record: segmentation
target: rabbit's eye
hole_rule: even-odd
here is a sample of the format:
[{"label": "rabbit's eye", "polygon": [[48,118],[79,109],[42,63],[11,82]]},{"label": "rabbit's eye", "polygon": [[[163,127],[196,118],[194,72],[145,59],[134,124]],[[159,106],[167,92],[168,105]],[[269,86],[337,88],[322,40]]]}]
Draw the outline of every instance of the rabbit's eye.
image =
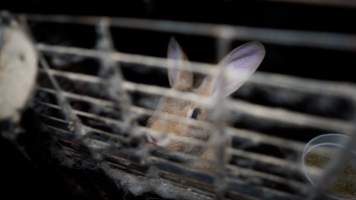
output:
[{"label": "rabbit's eye", "polygon": [[201,109],[197,108],[195,108],[190,112],[190,116],[189,114],[190,118],[194,119],[198,119],[197,118],[201,112]]}]

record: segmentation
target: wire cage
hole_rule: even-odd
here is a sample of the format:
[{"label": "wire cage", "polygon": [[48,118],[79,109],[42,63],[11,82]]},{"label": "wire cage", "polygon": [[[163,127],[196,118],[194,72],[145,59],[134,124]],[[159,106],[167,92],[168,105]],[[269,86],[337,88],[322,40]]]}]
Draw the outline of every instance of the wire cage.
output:
[{"label": "wire cage", "polygon": [[[127,18],[21,14],[27,23],[28,31],[32,36],[39,54],[40,67],[34,100],[31,106],[39,116],[43,131],[40,136],[49,140],[44,143],[58,163],[68,168],[85,169],[100,169],[120,187],[135,195],[154,194],[161,198],[178,199],[311,199],[323,194],[325,181],[329,180],[332,174],[338,172],[350,155],[342,151],[325,173],[316,167],[312,168],[313,173],[323,173],[318,182],[312,187],[302,173],[300,160],[305,144],[315,136],[325,133],[339,133],[350,135],[350,146],[353,142],[356,98],[356,87],[352,84],[308,79],[258,71],[235,93],[229,99],[221,96],[209,98],[190,92],[174,90],[168,87],[168,60],[164,58],[136,53],[127,53],[114,50],[115,39],[121,41],[122,32],[129,30],[149,39],[149,33],[168,40],[172,35],[195,38],[211,38],[217,58],[224,56],[237,41],[255,40],[272,44],[352,51],[356,49],[356,39],[354,35],[307,31],[298,31],[198,23]],[[204,121],[192,119],[173,113],[163,112],[156,108],[162,98],[171,98],[186,102],[192,102],[209,111],[212,117]],[[147,122],[152,116],[199,129],[208,130],[211,134],[208,140],[202,138],[157,131],[147,126]],[[162,146],[148,145],[147,135],[153,136],[158,140],[165,142],[178,142],[187,146],[207,149],[215,155],[215,159],[208,161],[212,169],[206,170],[195,167],[195,163],[205,162],[200,156],[183,151],[172,151]],[[87,42],[78,45],[46,40],[46,30],[58,34],[63,30],[73,29],[73,36],[77,26],[82,32],[75,36],[77,42],[84,36]],[[189,62],[190,70],[200,76],[215,76],[224,78],[223,68],[205,61]]]}]

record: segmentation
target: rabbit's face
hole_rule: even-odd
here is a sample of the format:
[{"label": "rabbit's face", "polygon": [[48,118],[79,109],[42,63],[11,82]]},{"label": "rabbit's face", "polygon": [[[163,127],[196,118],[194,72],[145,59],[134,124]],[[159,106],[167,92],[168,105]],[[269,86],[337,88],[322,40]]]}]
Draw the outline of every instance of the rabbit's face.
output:
[{"label": "rabbit's face", "polygon": [[[170,133],[175,134],[178,136],[188,137],[192,137],[203,140],[208,140],[208,132],[202,128],[198,128],[192,125],[188,125],[185,123],[172,120],[165,120],[167,119],[153,117],[149,121],[149,127],[157,131],[165,133]],[[159,111],[181,117],[181,119],[187,118],[188,119],[199,120],[203,121],[207,119],[208,115],[207,114],[207,110],[200,107],[197,104],[189,102],[183,100],[179,100],[171,98],[167,98],[162,100],[160,104]],[[187,149],[183,149],[183,146],[177,144],[170,147],[171,150],[180,151],[187,151]]]},{"label": "rabbit's face", "polygon": [[[199,78],[195,77],[191,71],[179,69],[182,65],[189,66],[186,57],[181,48],[173,38],[169,43],[168,52],[168,57],[170,60],[168,64],[168,70],[169,82],[172,89],[187,92],[192,92],[205,97],[213,96],[218,94],[228,96],[239,88],[254,72],[263,60],[265,53],[264,47],[260,43],[252,42],[241,46],[235,49],[223,59],[220,65],[224,67],[227,73],[224,81],[224,85],[219,85],[219,81],[211,77]],[[205,141],[209,140],[209,131],[202,128],[197,128],[190,125],[172,120],[165,119],[162,117],[152,116],[148,122],[148,127],[154,130],[165,133],[185,137],[193,137]],[[196,103],[174,98],[162,98],[158,106],[157,111],[177,116],[183,118],[204,121],[208,119],[208,110],[203,108]],[[177,151],[201,155],[205,152],[197,147],[188,146],[180,142],[174,141],[170,141],[163,144],[158,141],[149,135],[150,140],[160,146],[165,146],[168,150]],[[222,88],[223,91],[217,91],[217,88]]]},{"label": "rabbit's face", "polygon": [[[204,109],[195,103],[179,99],[171,98],[162,98],[157,111],[162,112],[176,116],[180,117],[180,119],[184,120],[184,118],[189,119],[204,121],[208,118],[208,113],[207,109]],[[178,136],[189,137],[193,137],[202,140],[206,141],[208,138],[208,132],[202,128],[198,128],[192,125],[189,125],[185,123],[173,120],[170,120],[159,117],[153,117],[149,119],[148,126],[153,129],[165,133],[169,133],[174,134]],[[170,150],[175,151],[191,153],[197,153],[202,151],[197,148],[189,147],[179,142],[172,142],[167,145],[163,145],[159,141],[157,144],[161,146],[165,146]],[[189,92],[198,92],[198,89],[190,88]]]}]

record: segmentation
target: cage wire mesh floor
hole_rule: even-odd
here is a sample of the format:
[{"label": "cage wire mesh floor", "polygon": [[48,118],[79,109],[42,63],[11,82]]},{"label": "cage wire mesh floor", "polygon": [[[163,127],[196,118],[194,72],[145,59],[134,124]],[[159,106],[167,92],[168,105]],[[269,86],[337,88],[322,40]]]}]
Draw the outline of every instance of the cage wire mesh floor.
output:
[{"label": "cage wire mesh floor", "polygon": [[[260,28],[236,27],[221,25],[152,20],[122,18],[45,15],[24,15],[30,32],[36,43],[40,59],[40,71],[34,101],[31,106],[40,116],[44,131],[40,137],[49,138],[48,147],[60,164],[68,168],[91,169],[100,169],[120,187],[135,195],[153,193],[162,198],[177,199],[305,199],[312,194],[320,192],[322,187],[312,187],[302,174],[300,159],[305,144],[314,137],[323,133],[335,133],[352,134],[354,130],[356,87],[352,84],[305,79],[270,73],[257,72],[230,98],[217,97],[218,101],[189,92],[168,89],[167,66],[166,58],[114,51],[113,41],[120,37],[120,31],[130,30],[138,33],[142,32],[142,38],[148,32],[167,39],[171,36],[188,35],[193,38],[208,37],[215,41],[214,47],[218,58],[228,52],[233,42],[243,40],[252,40],[281,45],[316,47],[326,49],[356,50],[356,38],[351,35],[316,32],[279,30]],[[201,121],[159,111],[157,107],[162,96],[195,103],[215,114],[213,120]],[[208,142],[201,138],[167,133],[153,130],[147,126],[147,121],[150,116],[160,117],[182,124],[211,131],[218,136]],[[198,156],[183,151],[170,151],[161,146],[150,145],[146,142],[148,134],[163,142],[175,141],[185,145],[210,149],[218,156],[216,160],[209,161],[212,170],[203,170],[195,167],[194,163],[205,162]],[[215,65],[201,62],[190,62],[191,71],[202,76],[216,76],[220,74],[220,68]],[[71,31],[65,33],[60,31],[73,29],[74,41],[80,41],[83,37],[90,42],[65,44],[45,38],[54,38],[61,34],[68,34],[63,38],[70,38]],[[56,31],[52,36],[45,32],[49,28]],[[314,173],[320,173],[320,169],[315,167],[311,169]],[[75,27],[79,27],[80,33],[75,34]],[[231,145],[226,145],[227,140],[231,141]]]}]

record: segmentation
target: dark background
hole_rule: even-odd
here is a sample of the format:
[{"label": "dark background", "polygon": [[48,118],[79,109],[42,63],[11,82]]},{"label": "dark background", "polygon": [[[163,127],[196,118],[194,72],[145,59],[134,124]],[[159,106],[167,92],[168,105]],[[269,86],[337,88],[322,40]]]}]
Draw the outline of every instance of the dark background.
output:
[{"label": "dark background", "polygon": [[[23,1],[12,1],[5,3],[5,7],[15,12],[26,13],[61,14],[82,15],[111,16],[158,19],[215,23],[284,29],[347,33],[356,33],[356,27],[353,23],[356,18],[356,7],[310,5],[290,3],[279,3],[263,0],[248,0],[190,1],[143,0],[121,1],[110,1],[106,0],[96,1],[45,1],[41,0]],[[318,79],[348,81],[354,82],[353,68],[356,64],[356,59],[352,59],[355,52],[335,51],[322,49],[281,46],[269,44],[265,44],[267,48],[267,56],[260,70]],[[165,56],[166,47],[169,37],[162,37],[150,38],[149,33],[141,32],[134,34],[130,33],[122,34],[121,39],[116,46],[119,51],[141,53],[157,56]],[[179,41],[192,60],[216,62],[212,46],[202,37],[192,40],[177,37]],[[82,31],[77,39],[91,36]],[[66,33],[74,35],[74,31],[70,30]],[[46,35],[54,35],[53,30]]]},{"label": "dark background", "polygon": [[[82,15],[116,16],[176,20],[181,21],[219,23],[225,24],[286,29],[308,30],[328,32],[355,33],[356,27],[353,23],[356,18],[355,7],[342,7],[285,3],[279,3],[262,0],[186,1],[146,0],[118,1],[103,0],[99,1],[38,1],[14,1],[8,3],[8,7],[15,12]],[[353,66],[356,66],[356,61],[353,57],[354,52],[335,51],[312,48],[299,48],[265,44],[267,48],[267,56],[260,70],[313,78],[354,82]],[[164,37],[149,38],[149,34],[141,32],[137,34],[128,33],[121,36],[120,44],[115,46],[121,51],[141,53],[157,56],[164,56],[168,39]],[[192,40],[177,37],[192,60],[211,61],[216,61],[214,56],[213,47],[209,44],[202,37]],[[89,36],[82,32],[80,38]],[[53,32],[46,34],[53,36]],[[75,35],[74,31],[68,34]]]},{"label": "dark background", "polygon": [[[121,16],[128,17],[162,19],[216,23],[262,27],[348,33],[356,33],[355,21],[356,17],[356,8],[277,3],[249,0],[203,1],[188,1],[154,0],[106,1],[108,0],[92,1],[75,0],[69,1],[55,1],[33,0],[23,1],[14,0],[0,3],[0,9],[6,9],[14,12],[54,14],[91,15]],[[265,43],[267,51],[267,57],[260,69],[264,71],[275,72],[297,76],[340,81],[355,82],[353,70],[356,65],[356,59],[354,59],[354,52],[324,50],[313,48],[306,48],[284,47]],[[55,174],[36,167],[27,162],[9,143],[0,139],[0,180],[1,186],[0,192],[12,199],[18,197],[41,199],[58,199],[69,198],[65,190],[61,187]],[[128,41],[121,40],[118,50],[129,52],[135,52],[158,56],[164,56],[168,38],[162,38],[157,46],[143,36],[132,34]],[[205,39],[197,40],[195,44],[189,39],[181,37],[182,44],[188,53],[192,60],[215,61],[213,49],[208,45],[204,44]]]}]

